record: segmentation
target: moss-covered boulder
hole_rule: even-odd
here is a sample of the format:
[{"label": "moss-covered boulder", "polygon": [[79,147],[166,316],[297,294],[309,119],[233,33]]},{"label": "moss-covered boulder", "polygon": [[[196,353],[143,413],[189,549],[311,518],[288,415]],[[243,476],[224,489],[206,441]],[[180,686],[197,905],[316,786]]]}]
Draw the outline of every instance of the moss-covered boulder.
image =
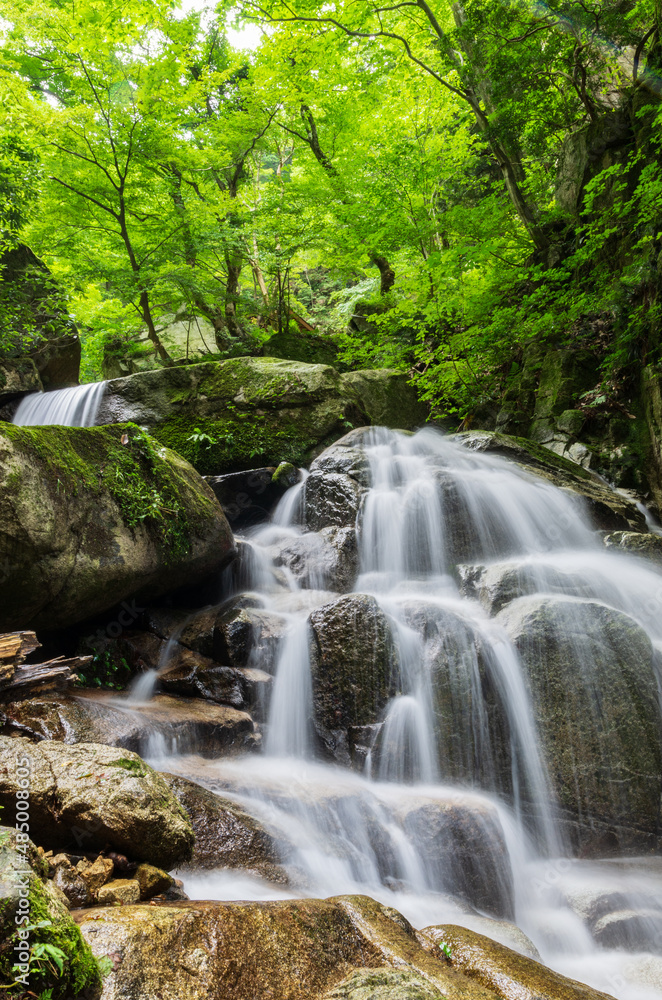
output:
[{"label": "moss-covered boulder", "polygon": [[[266,357],[262,358],[244,357],[218,362],[180,366],[139,373],[109,382],[97,422],[133,421],[148,428],[164,444],[180,453],[206,476],[264,466],[275,466],[284,461],[297,465],[308,464],[311,458],[350,428],[361,424],[387,421],[392,426],[407,426],[414,413],[418,424],[425,419],[416,409],[416,392],[407,385],[406,375],[389,372],[385,382],[381,377],[370,380],[365,372],[358,381],[349,375],[342,375],[330,366]],[[399,402],[389,408],[386,401],[391,390]]]},{"label": "moss-covered boulder", "polygon": [[517,647],[531,690],[533,708],[552,785],[562,807],[579,816],[584,827],[589,829],[593,821],[653,833],[658,829],[660,750],[660,717],[653,649],[649,637],[633,619],[599,602],[560,597],[531,596],[514,601],[496,617]]},{"label": "moss-covered boulder", "polygon": [[233,536],[215,496],[193,468],[176,454],[158,444],[137,427],[128,425],[92,428],[22,427],[5,424],[0,426],[0,631],[30,628],[61,628],[107,611],[131,596],[142,600],[194,582],[219,569],[233,552]]},{"label": "moss-covered boulder", "polygon": [[619,550],[630,554],[637,555],[653,562],[662,567],[662,536],[651,532],[645,533],[622,531],[605,534],[602,540],[605,547],[610,550]]},{"label": "moss-covered boulder", "polygon": [[82,850],[113,848],[136,860],[145,861],[167,870],[188,860],[193,850],[194,834],[187,815],[161,776],[134,754],[98,744],[66,745],[57,741],[42,741],[35,744],[26,739],[0,737],[0,805],[13,816],[19,779],[16,763],[18,757],[28,759],[30,800],[30,833],[37,843],[50,848],[76,846]]},{"label": "moss-covered boulder", "polygon": [[[101,975],[96,961],[69,913],[66,898],[47,877],[47,866],[28,837],[8,827],[0,827],[0,980],[6,986],[20,979],[11,995],[45,996],[48,989],[53,1000],[75,997],[81,1000],[95,1000],[101,992]],[[62,966],[61,972],[44,960],[38,961],[31,949],[39,945],[47,945],[59,949]]]},{"label": "moss-covered boulder", "polygon": [[600,477],[542,445],[530,440],[489,431],[473,431],[452,435],[451,439],[459,441],[468,448],[478,451],[486,451],[501,455],[577,497],[579,503],[588,514],[595,528],[611,531],[647,531],[644,516],[633,501],[611,489]]},{"label": "moss-covered boulder", "polygon": [[429,406],[419,401],[415,390],[410,383],[407,373],[392,369],[376,369],[374,370],[361,370],[349,373],[343,377],[344,385],[356,393],[370,419],[371,424],[399,429],[413,429],[425,424],[429,416]]}]

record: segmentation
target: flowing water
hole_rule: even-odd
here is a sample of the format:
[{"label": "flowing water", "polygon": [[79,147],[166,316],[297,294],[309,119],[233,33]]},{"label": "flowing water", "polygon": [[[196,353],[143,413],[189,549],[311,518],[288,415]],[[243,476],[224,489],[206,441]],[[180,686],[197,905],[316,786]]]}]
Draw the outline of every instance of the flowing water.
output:
[{"label": "flowing water", "polygon": [[22,426],[33,426],[54,425],[88,427],[95,425],[97,416],[105,390],[106,382],[98,382],[47,392],[34,393],[26,396],[21,400],[13,418],[13,423]]},{"label": "flowing water", "polygon": [[[500,457],[473,451],[426,429],[414,435],[376,430],[364,434],[353,451],[336,447],[331,458],[285,495],[270,524],[252,530],[244,540],[240,584],[283,628],[277,647],[256,643],[250,664],[274,675],[262,756],[215,760],[173,755],[155,745],[153,762],[163,770],[181,773],[240,804],[275,834],[290,881],[288,889],[229,870],[185,875],[185,887],[193,898],[277,898],[363,892],[397,908],[417,926],[457,922],[520,948],[512,923],[528,935],[546,964],[623,1000],[662,999],[662,858],[576,860],[552,789],[525,670],[501,618],[487,614],[494,595],[489,576],[509,579],[511,609],[542,595],[560,603],[562,628],[597,718],[603,693],[599,671],[582,643],[582,615],[589,604],[628,615],[644,630],[656,650],[662,649],[662,571],[644,560],[604,549],[578,499]],[[358,548],[352,593],[369,596],[376,615],[388,623],[391,696],[372,725],[359,727],[352,768],[323,762],[331,739],[347,765],[350,757],[340,735],[316,727],[313,710],[319,668],[314,630],[327,607],[340,598],[337,567],[328,552],[355,527]],[[349,466],[362,491],[356,517],[307,530],[320,516],[310,505],[323,471],[336,486]],[[460,591],[453,570],[457,564],[470,565],[469,586]]]}]

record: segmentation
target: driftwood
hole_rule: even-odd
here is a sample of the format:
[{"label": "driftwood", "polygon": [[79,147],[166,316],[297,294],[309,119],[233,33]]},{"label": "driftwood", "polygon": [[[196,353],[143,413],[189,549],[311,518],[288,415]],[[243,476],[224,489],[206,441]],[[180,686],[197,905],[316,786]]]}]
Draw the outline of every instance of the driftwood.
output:
[{"label": "driftwood", "polygon": [[34,632],[24,631],[0,635],[0,700],[4,701],[25,699],[30,696],[68,688],[77,680],[76,670],[82,668],[91,661],[92,656],[59,657],[40,664],[24,664],[25,657],[41,646]]}]

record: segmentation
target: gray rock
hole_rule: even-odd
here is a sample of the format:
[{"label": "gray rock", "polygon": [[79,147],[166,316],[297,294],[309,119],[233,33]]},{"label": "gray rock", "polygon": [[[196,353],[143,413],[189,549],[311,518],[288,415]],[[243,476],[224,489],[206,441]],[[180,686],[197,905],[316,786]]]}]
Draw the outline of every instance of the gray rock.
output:
[{"label": "gray rock", "polygon": [[589,826],[592,818],[651,831],[656,829],[659,802],[660,730],[657,683],[653,665],[653,650],[648,636],[631,618],[598,602],[549,597],[526,597],[512,603],[497,616],[518,649],[531,692],[542,748],[554,790],[561,805]]},{"label": "gray rock", "polygon": [[54,741],[45,741],[35,744],[23,739],[0,738],[0,804],[8,810],[15,805],[17,789],[17,754],[30,760],[30,820],[32,836],[46,846],[75,844],[84,850],[110,846],[136,859],[150,862],[167,869],[191,857],[195,837],[187,816],[161,777],[135,754],[96,744],[80,744],[70,746]]},{"label": "gray rock", "polygon": [[355,526],[362,497],[365,491],[354,479],[347,475],[339,473],[326,473],[318,471],[310,474],[304,485],[303,513],[305,527],[310,531],[318,531],[329,526],[350,527]]}]

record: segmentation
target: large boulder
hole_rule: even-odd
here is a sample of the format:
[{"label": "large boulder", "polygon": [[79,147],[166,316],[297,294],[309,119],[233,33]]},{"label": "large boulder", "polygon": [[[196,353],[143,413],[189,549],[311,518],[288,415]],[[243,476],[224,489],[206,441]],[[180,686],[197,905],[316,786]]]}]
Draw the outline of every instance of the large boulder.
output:
[{"label": "large boulder", "polygon": [[[26,996],[48,996],[58,1000],[74,997],[84,1000],[96,1000],[101,991],[101,974],[96,961],[69,913],[66,898],[48,878],[48,868],[28,836],[8,827],[0,827],[0,979],[7,985],[15,981],[17,975],[21,975]],[[30,947],[57,947],[62,954],[62,967],[59,971],[53,963],[26,963]],[[11,974],[14,964],[20,967]],[[14,770],[18,763],[14,757]],[[34,992],[27,993],[27,986]]]},{"label": "large boulder", "polygon": [[225,361],[160,369],[109,381],[98,417],[98,423],[130,420],[148,427],[158,440],[191,461],[203,474],[214,475],[255,467],[261,461],[267,466],[278,466],[283,460],[302,466],[315,451],[328,444],[350,424],[366,421],[358,397],[344,386],[340,375],[331,367],[267,358],[244,357]]},{"label": "large boulder", "polygon": [[310,617],[312,636],[312,673],[315,722],[326,731],[331,731],[374,723],[395,691],[395,672],[393,668],[394,647],[388,619],[373,596],[352,593],[312,611]]},{"label": "large boulder", "polygon": [[167,870],[192,857],[194,834],[187,815],[161,776],[135,754],[98,744],[78,744],[72,747],[56,741],[32,743],[28,739],[0,737],[0,805],[13,815],[20,786],[16,759],[26,758],[29,762],[30,832],[37,843],[51,847],[74,845],[84,850],[111,848],[126,854],[136,860],[145,861]]},{"label": "large boulder", "polygon": [[432,954],[423,948],[403,916],[365,897],[340,897],[327,900],[311,899],[268,902],[192,902],[172,904],[166,907],[138,906],[82,910],[77,914],[82,932],[96,956],[114,955],[113,969],[104,981],[103,1000],[176,996],[183,1000],[195,1000],[203,996],[209,1000],[253,1000],[257,997],[268,997],[272,1000],[319,1000],[358,969],[384,968],[408,970],[431,986],[426,1000],[436,991],[447,1000],[496,1000],[498,995],[450,970],[440,952]]},{"label": "large boulder", "polygon": [[192,467],[177,455],[160,446],[137,427],[124,425],[98,428],[22,427],[4,424],[0,430],[0,630],[65,627],[111,609],[127,597],[150,598],[198,581],[222,567],[234,551],[232,534],[216,498]]},{"label": "large boulder", "polygon": [[28,393],[43,391],[43,386],[33,359],[28,357],[16,358],[0,358],[0,408]]},{"label": "large boulder", "polygon": [[544,596],[517,599],[497,616],[517,648],[531,691],[533,709],[553,789],[562,807],[575,816],[589,829],[594,821],[651,833],[657,831],[659,802],[660,746],[660,715],[653,646],[642,628],[626,615],[596,601]]},{"label": "large boulder", "polygon": [[[354,425],[380,421],[396,426],[415,418],[416,425],[425,419],[416,408],[415,391],[406,385],[406,375],[390,373],[384,385],[379,372],[371,382],[369,373],[362,373],[358,381],[350,375],[341,375],[332,366],[272,358],[239,357],[220,362],[177,366],[139,373],[109,382],[98,417],[98,423],[133,421],[148,428],[164,444],[181,454],[203,473],[211,476],[253,468],[260,462],[273,467],[284,461],[299,465],[308,464],[312,457]],[[389,388],[402,382],[396,398],[403,400],[389,409],[387,404]]]},{"label": "large boulder", "polygon": [[123,702],[113,693],[81,689],[73,696],[45,696],[2,704],[4,723],[2,729],[3,733],[27,735],[32,738],[61,741],[68,744],[85,743],[101,743],[147,756],[157,755],[176,746],[180,752],[194,752],[211,757],[254,749],[258,742],[250,714],[230,705],[208,702],[199,698],[179,698],[164,694],[156,695],[148,703],[137,705],[127,700]]},{"label": "large boulder", "polygon": [[419,401],[416,391],[410,383],[408,374],[394,369],[378,369],[376,370],[359,370],[344,375],[344,383],[353,390],[361,401],[363,408],[369,417],[371,424],[402,429],[413,429],[426,423],[429,416],[429,405]]}]

